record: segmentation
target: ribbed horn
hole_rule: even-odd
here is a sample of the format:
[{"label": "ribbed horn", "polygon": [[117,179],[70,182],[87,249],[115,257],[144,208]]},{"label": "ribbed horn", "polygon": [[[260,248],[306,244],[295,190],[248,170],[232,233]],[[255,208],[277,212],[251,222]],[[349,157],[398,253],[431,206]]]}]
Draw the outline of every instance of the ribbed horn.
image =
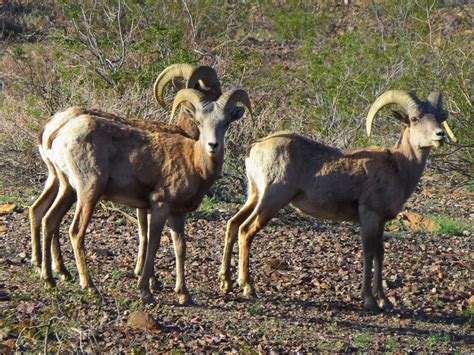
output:
[{"label": "ribbed horn", "polygon": [[380,95],[372,105],[367,116],[366,125],[367,136],[371,135],[372,124],[375,116],[380,109],[389,104],[397,104],[401,106],[408,112],[415,108],[419,107],[418,100],[415,95],[410,94],[404,91],[398,90],[390,90]]},{"label": "ribbed horn", "polygon": [[443,121],[442,124],[448,135],[453,142],[457,142],[457,139],[452,130],[448,124],[447,121]]},{"label": "ribbed horn", "polygon": [[210,98],[214,100],[222,95],[221,85],[216,72],[212,67],[206,66],[199,66],[193,71],[187,82],[186,88],[194,88],[199,81],[203,90],[211,92],[211,90],[214,97]]},{"label": "ribbed horn", "polygon": [[196,109],[196,105],[204,103],[210,101],[206,95],[199,91],[195,89],[181,89],[175,97],[170,118],[171,119],[173,118],[179,105],[184,102],[188,102],[192,104]]},{"label": "ribbed horn", "polygon": [[218,103],[224,107],[228,105],[235,104],[239,102],[245,105],[249,111],[252,116],[253,116],[252,108],[250,99],[247,92],[245,90],[241,89],[233,89],[235,90],[230,90],[226,92],[218,99]]},{"label": "ribbed horn", "polygon": [[157,78],[154,84],[153,90],[154,96],[157,101],[163,108],[167,108],[167,105],[163,97],[164,90],[167,84],[172,80],[176,78],[184,78],[186,81],[190,78],[197,67],[195,65],[187,64],[173,64],[164,69]]}]

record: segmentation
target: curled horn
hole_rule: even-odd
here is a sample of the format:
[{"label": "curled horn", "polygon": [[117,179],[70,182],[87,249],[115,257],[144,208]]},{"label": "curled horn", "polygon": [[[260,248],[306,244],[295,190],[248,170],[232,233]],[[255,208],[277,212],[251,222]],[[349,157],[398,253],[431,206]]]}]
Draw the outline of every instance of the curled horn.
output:
[{"label": "curled horn", "polygon": [[163,98],[164,89],[169,82],[174,79],[180,77],[187,79],[192,75],[196,68],[196,65],[186,64],[173,64],[164,69],[157,78],[154,84],[153,90],[155,98],[160,105],[164,108],[168,107],[167,106]]},{"label": "curled horn", "polygon": [[428,100],[437,111],[437,115],[446,132],[450,138],[453,142],[457,142],[457,139],[452,130],[448,124],[446,120],[448,116],[448,112],[444,109],[443,104],[443,98],[441,92],[436,91],[431,93],[428,97]]},{"label": "curled horn", "polygon": [[163,108],[167,107],[163,97],[164,89],[169,82],[178,78],[184,78],[186,82],[185,88],[194,88],[198,82],[204,91],[212,92],[216,100],[222,93],[220,83],[217,74],[214,69],[208,66],[199,66],[188,64],[173,64],[162,71],[156,80],[153,89],[155,98]]},{"label": "curled horn", "polygon": [[408,112],[414,109],[418,109],[419,105],[419,101],[416,96],[400,90],[390,90],[380,95],[372,105],[367,116],[366,125],[367,136],[371,135],[372,124],[375,116],[380,109],[389,104],[397,104],[401,106]]},{"label": "curled horn", "polygon": [[443,121],[442,124],[448,135],[453,142],[457,142],[457,139],[452,130],[448,124],[447,121]]},{"label": "curled horn", "polygon": [[253,117],[251,102],[248,94],[245,90],[241,89],[235,89],[226,92],[218,99],[218,103],[224,107],[224,108],[228,105],[237,104],[235,103],[239,102],[245,105],[249,111],[252,117]]},{"label": "curled horn", "polygon": [[208,66],[198,66],[192,73],[187,82],[186,88],[195,88],[195,87],[199,80],[202,90],[213,94],[212,99],[216,99],[222,95],[221,85],[216,72],[214,69]]},{"label": "curled horn", "polygon": [[184,102],[188,102],[192,104],[196,108],[197,105],[210,101],[206,95],[199,91],[195,89],[181,89],[175,97],[170,118],[171,119],[173,118],[180,104]]}]

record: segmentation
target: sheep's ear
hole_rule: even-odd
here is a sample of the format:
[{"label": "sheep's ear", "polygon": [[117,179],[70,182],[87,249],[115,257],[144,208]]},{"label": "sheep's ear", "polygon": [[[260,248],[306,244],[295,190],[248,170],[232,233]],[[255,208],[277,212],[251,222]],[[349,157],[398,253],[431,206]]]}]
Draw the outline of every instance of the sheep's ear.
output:
[{"label": "sheep's ear", "polygon": [[449,115],[447,111],[445,110],[438,110],[435,115],[438,121],[441,123],[447,120],[447,119]]},{"label": "sheep's ear", "polygon": [[230,113],[231,121],[234,121],[239,119],[242,118],[245,112],[245,110],[244,108],[239,106],[235,106]]},{"label": "sheep's ear", "polygon": [[398,120],[404,124],[409,126],[410,125],[409,116],[405,113],[401,111],[397,110],[392,110],[392,115]]},{"label": "sheep's ear", "polygon": [[195,112],[193,108],[193,107],[187,105],[183,105],[182,104],[181,109],[185,115],[193,119],[195,119]]},{"label": "sheep's ear", "polygon": [[172,83],[175,89],[178,91],[184,88],[185,87],[184,82],[182,78],[173,78],[172,81]]}]

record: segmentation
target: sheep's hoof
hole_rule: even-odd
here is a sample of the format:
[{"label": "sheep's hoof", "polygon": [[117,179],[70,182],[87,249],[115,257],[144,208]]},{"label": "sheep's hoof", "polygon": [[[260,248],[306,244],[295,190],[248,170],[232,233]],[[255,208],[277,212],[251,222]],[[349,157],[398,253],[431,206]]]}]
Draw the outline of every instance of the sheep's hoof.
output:
[{"label": "sheep's hoof", "polygon": [[73,279],[71,274],[66,270],[65,271],[59,272],[59,276],[62,281],[71,281]]},{"label": "sheep's hoof", "polygon": [[221,281],[220,288],[224,294],[227,294],[231,292],[232,290],[232,281],[231,281],[227,278],[225,276],[221,276]]},{"label": "sheep's hoof", "polygon": [[41,272],[41,266],[40,262],[36,259],[34,259],[32,258],[30,262],[31,265],[36,273],[40,274]]},{"label": "sheep's hoof", "polygon": [[72,277],[68,270],[63,266],[61,267],[55,268],[55,272],[59,275],[59,278],[63,281],[71,281],[72,279]]},{"label": "sheep's hoof", "polygon": [[365,298],[364,304],[364,308],[372,312],[376,313],[380,313],[382,310],[377,303],[373,297],[369,297],[371,298]]},{"label": "sheep's hoof", "polygon": [[252,299],[257,298],[257,295],[255,290],[253,286],[249,283],[247,283],[244,287],[243,294],[245,298]]},{"label": "sheep's hoof", "polygon": [[393,305],[386,296],[382,296],[384,297],[380,297],[378,303],[379,307],[383,309],[384,310],[391,310],[395,307]]},{"label": "sheep's hoof", "polygon": [[140,278],[140,275],[141,277],[143,267],[140,268],[136,267],[134,271],[134,275],[139,278]]},{"label": "sheep's hoof", "polygon": [[193,303],[193,301],[190,295],[187,292],[185,293],[178,294],[178,303],[183,306],[190,305],[194,304]]},{"label": "sheep's hoof", "polygon": [[52,276],[49,276],[41,275],[41,279],[44,281],[47,286],[51,288],[55,288],[56,286],[56,282]]},{"label": "sheep's hoof", "polygon": [[142,303],[146,305],[146,304],[150,304],[154,303],[154,298],[150,291],[148,290],[146,291],[142,290],[140,291],[141,295],[141,299]]},{"label": "sheep's hoof", "polygon": [[99,296],[100,294],[98,290],[94,285],[95,284],[87,284],[86,286],[82,286],[83,291],[90,295],[92,295]]},{"label": "sheep's hoof", "polygon": [[162,285],[161,283],[156,276],[153,276],[149,279],[150,287],[153,291],[161,291],[162,289]]}]

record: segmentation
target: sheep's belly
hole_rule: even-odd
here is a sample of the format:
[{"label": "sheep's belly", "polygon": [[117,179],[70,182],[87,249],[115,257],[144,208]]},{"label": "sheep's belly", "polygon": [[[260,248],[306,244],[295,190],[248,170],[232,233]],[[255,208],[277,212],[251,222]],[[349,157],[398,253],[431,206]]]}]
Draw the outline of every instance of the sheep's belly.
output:
[{"label": "sheep's belly", "polygon": [[124,194],[116,191],[111,191],[109,190],[103,195],[101,199],[128,206],[134,208],[149,208],[149,201],[145,198],[139,194],[136,194],[130,191]]},{"label": "sheep's belly", "polygon": [[341,203],[333,202],[330,204],[317,204],[313,203],[307,199],[301,198],[296,198],[290,203],[294,208],[301,213],[314,217],[318,219],[336,220],[345,221],[351,221],[358,222],[358,209],[356,203],[346,202]]}]

